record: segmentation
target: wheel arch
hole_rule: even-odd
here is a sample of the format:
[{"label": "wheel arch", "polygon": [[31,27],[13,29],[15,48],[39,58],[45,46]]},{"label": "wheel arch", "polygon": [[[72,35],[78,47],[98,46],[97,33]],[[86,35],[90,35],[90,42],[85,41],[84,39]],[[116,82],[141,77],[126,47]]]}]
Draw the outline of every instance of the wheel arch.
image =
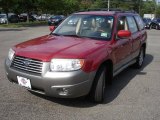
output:
[{"label": "wheel arch", "polygon": [[[110,74],[111,76],[110,75],[111,78],[106,77],[106,82],[107,80],[106,84],[108,82],[109,85],[112,81],[113,77],[113,63],[111,59],[106,59],[108,60],[103,61],[99,66],[96,72],[92,85],[93,87],[93,85],[95,82],[96,75],[97,75],[100,69],[104,66],[107,68],[106,74]],[[92,87],[90,88],[92,89]],[[109,81],[109,79],[110,79],[110,80]]]},{"label": "wheel arch", "polygon": [[106,74],[107,76],[108,72],[111,72],[108,74],[112,74],[111,76],[109,75],[106,77],[105,76],[106,80],[105,78],[106,81],[105,84],[106,82],[105,86],[111,82],[112,81],[108,81],[108,79],[112,79],[113,74],[113,69],[113,65],[112,60],[108,60],[110,59],[103,61],[100,65],[97,70],[93,81],[92,84],[90,91],[88,95],[89,99],[94,99],[96,90],[98,89],[96,89],[96,85],[97,85],[99,80],[96,78],[100,75],[99,74],[102,70],[102,68],[103,70],[105,66],[107,69],[104,69],[106,70]]}]

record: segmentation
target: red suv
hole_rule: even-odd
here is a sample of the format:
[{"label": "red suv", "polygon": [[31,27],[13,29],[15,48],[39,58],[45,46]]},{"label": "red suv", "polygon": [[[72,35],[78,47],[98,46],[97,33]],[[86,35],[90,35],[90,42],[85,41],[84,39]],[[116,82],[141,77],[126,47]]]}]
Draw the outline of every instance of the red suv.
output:
[{"label": "red suv", "polygon": [[16,83],[32,91],[49,96],[55,97],[68,98],[73,98],[87,95],[91,98],[96,102],[101,102],[104,100],[105,88],[107,83],[111,83],[113,77],[129,66],[134,64],[138,69],[142,66],[144,59],[146,51],[146,44],[147,34],[142,20],[139,15],[133,12],[117,11],[87,11],[85,12],[81,12],[75,13],[71,15],[67,18],[53,31],[48,35],[33,39],[19,44],[11,48],[9,51],[8,57],[5,62],[6,73],[8,78],[11,82]]}]

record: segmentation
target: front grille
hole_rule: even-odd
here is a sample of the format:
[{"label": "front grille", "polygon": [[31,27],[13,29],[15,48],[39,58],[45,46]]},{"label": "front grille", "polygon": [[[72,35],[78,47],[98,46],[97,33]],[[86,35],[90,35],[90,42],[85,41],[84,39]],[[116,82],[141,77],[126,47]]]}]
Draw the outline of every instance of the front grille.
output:
[{"label": "front grille", "polygon": [[28,58],[25,57],[15,56],[12,62],[11,67],[19,70],[22,71],[31,73],[40,74],[42,73],[42,69],[43,63],[42,61]]}]

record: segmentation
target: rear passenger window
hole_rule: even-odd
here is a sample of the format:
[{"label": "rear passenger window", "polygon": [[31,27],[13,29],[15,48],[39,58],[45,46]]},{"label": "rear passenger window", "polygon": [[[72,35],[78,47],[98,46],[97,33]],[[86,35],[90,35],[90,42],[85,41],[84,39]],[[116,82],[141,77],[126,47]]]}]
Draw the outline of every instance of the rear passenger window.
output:
[{"label": "rear passenger window", "polygon": [[142,20],[139,16],[135,16],[135,18],[140,30],[143,30],[144,28],[144,24]]},{"label": "rear passenger window", "polygon": [[129,29],[131,32],[132,33],[134,33],[138,31],[137,25],[134,18],[130,16],[127,16],[127,18]]}]

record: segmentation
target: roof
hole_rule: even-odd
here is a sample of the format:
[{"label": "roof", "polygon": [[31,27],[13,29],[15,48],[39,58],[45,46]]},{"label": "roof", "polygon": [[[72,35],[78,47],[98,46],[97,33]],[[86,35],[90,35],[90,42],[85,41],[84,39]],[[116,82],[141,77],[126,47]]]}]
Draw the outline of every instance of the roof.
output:
[{"label": "roof", "polygon": [[87,11],[83,12],[78,12],[74,14],[85,14],[88,15],[86,14],[95,15],[112,15],[116,13],[112,11]]},{"label": "roof", "polygon": [[99,9],[95,10],[97,9],[90,10],[89,8],[89,10],[77,12],[74,14],[84,14],[88,15],[86,14],[93,15],[109,15],[122,14],[138,14],[134,11],[127,11],[116,9],[118,10],[111,10],[109,11],[105,9]]}]

